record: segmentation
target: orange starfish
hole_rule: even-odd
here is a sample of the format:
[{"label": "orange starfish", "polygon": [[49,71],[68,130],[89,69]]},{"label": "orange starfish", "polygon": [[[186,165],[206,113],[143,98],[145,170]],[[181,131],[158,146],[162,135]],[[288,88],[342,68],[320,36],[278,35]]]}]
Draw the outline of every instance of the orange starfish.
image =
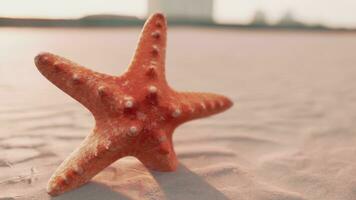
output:
[{"label": "orange starfish", "polygon": [[224,96],[206,93],[177,92],[169,87],[165,77],[165,64],[166,32],[167,28],[165,17],[161,14],[154,14],[145,23],[135,55],[127,71],[121,76],[112,76],[92,71],[76,64],[64,58],[48,53],[42,53],[35,57],[35,63],[39,71],[56,86],[84,105],[94,116],[96,125],[92,133],[88,135],[82,143],[58,168],[49,180],[47,190],[50,195],[58,195],[87,183],[91,178],[113,162],[125,156],[133,156],[137,158],[149,169],[161,171],[174,171],[178,165],[172,142],[172,135],[175,128],[179,125],[187,121],[208,116],[225,110],[232,106],[232,102]]}]

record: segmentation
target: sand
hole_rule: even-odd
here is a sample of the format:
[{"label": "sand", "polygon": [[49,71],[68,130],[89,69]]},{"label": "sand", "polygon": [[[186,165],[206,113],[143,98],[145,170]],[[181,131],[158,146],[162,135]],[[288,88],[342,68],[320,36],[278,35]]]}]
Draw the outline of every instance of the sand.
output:
[{"label": "sand", "polygon": [[174,135],[175,148],[180,162],[178,170],[172,173],[163,173],[148,171],[134,158],[127,158],[117,161],[99,174],[88,184],[81,188],[58,197],[52,198],[46,194],[45,188],[50,175],[61,162],[93,128],[93,118],[87,110],[47,81],[35,68],[33,58],[38,52],[48,51],[62,55],[98,71],[113,74],[122,74],[131,59],[139,32],[139,28],[99,29],[19,29],[1,28],[0,35],[0,142],[0,200],[32,199],[178,199],[295,200],[352,200],[356,199],[356,102],[356,45],[355,34],[303,32],[247,31],[181,27],[169,29],[167,68],[168,80],[173,87],[179,90],[208,91],[225,94],[233,99],[235,106],[223,114],[185,124],[177,129]]}]

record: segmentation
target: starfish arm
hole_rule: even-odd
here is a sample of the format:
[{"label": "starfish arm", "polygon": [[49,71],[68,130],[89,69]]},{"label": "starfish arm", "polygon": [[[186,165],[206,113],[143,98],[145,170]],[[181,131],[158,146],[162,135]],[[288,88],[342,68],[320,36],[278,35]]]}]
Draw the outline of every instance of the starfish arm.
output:
[{"label": "starfish arm", "polygon": [[139,42],[134,56],[128,69],[128,74],[132,74],[137,77],[137,76],[144,75],[154,77],[165,80],[165,53],[166,49],[167,29],[166,20],[163,14],[157,13],[150,16],[146,22],[140,36]]},{"label": "starfish arm", "polygon": [[211,115],[219,113],[231,107],[233,103],[230,99],[224,96],[210,93],[205,93],[185,92],[178,92],[178,98],[180,102],[181,112],[181,121],[184,122],[195,119],[200,118],[206,117]]},{"label": "starfish arm", "polygon": [[178,163],[176,155],[174,151],[173,146],[171,141],[166,141],[168,142],[162,142],[160,145],[153,149],[149,151],[140,153],[141,154],[136,155],[136,156],[148,169],[158,171],[175,171],[177,167],[177,163]]},{"label": "starfish arm", "polygon": [[53,54],[49,53],[42,53],[35,57],[35,63],[39,71],[49,80],[55,85],[81,103],[91,111],[94,112],[97,110],[97,106],[102,101],[101,97],[105,91],[104,91],[111,82],[114,82],[114,77],[96,72],[85,68],[76,64],[69,60]]},{"label": "starfish arm", "polygon": [[129,151],[122,146],[110,140],[104,136],[99,134],[94,131],[93,133],[89,135],[75,151],[70,154],[67,158],[56,170],[48,182],[47,191],[50,195],[55,196],[79,187],[87,183],[93,177],[98,173],[115,161],[129,154]]}]

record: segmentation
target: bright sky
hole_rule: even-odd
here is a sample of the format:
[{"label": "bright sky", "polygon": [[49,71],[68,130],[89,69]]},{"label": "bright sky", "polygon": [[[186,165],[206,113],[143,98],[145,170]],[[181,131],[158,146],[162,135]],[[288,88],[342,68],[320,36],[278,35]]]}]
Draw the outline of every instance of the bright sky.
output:
[{"label": "bright sky", "polygon": [[241,22],[248,22],[253,15],[256,9],[261,9],[268,15],[270,22],[274,22],[278,20],[280,16],[284,14],[286,11],[290,10],[298,20],[301,20],[308,23],[315,23],[320,22],[335,27],[356,27],[356,0],[215,0],[215,16],[218,21],[232,22],[238,20]]},{"label": "bright sky", "polygon": [[[248,23],[255,11],[259,9],[265,11],[269,18],[270,22],[274,22],[288,10],[292,11],[297,19],[310,23],[320,22],[335,27],[356,27],[356,0],[215,0],[214,19],[219,22],[231,22]],[[48,0],[0,0],[0,16],[17,17],[28,17],[69,18],[74,18],[89,14],[107,13],[114,14],[124,14],[135,15],[141,17],[145,16],[147,3],[146,0],[106,0],[62,0],[58,1]]]}]

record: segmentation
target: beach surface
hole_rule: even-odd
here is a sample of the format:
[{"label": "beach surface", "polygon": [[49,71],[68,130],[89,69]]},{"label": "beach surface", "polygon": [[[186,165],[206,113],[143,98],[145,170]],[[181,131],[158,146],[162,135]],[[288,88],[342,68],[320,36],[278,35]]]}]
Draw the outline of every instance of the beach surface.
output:
[{"label": "beach surface", "polygon": [[169,28],[166,69],[168,82],[177,90],[202,91],[220,93],[230,97],[234,102],[234,107],[221,114],[184,124],[175,131],[174,138],[175,149],[179,160],[179,166],[176,172],[164,173],[149,171],[134,158],[129,157],[119,160],[104,170],[85,186],[57,197],[50,197],[46,192],[47,181],[56,168],[80,143],[95,125],[91,115],[84,107],[50,83],[36,69],[33,59],[40,52],[46,51],[58,54],[99,72],[119,75],[124,72],[130,61],[140,32],[139,28],[83,29],[0,28],[0,200],[24,199],[45,200],[143,199],[148,200],[156,199],[255,200],[356,200],[356,33],[344,33],[236,30],[182,27]]}]

